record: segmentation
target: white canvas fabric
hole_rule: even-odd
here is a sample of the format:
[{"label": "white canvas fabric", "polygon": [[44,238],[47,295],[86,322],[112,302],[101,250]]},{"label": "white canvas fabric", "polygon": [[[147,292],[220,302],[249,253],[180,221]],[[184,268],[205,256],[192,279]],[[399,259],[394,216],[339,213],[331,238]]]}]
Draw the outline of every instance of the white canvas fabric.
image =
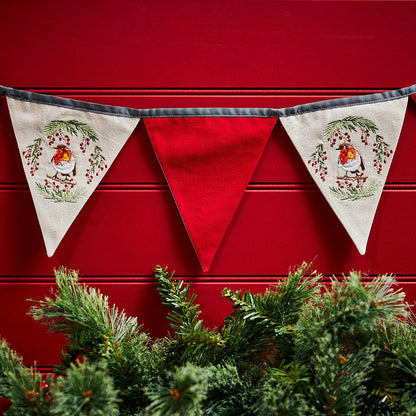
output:
[{"label": "white canvas fabric", "polygon": [[108,170],[123,146],[139,122],[140,118],[113,116],[20,100],[7,97],[8,106],[23,166],[42,232],[48,256],[52,256],[62,239],[77,216]]},{"label": "white canvas fabric", "polygon": [[361,254],[365,254],[368,240],[372,224],[399,138],[409,97],[387,101],[306,112],[302,114],[284,117],[280,119],[316,184],[343,225]]}]

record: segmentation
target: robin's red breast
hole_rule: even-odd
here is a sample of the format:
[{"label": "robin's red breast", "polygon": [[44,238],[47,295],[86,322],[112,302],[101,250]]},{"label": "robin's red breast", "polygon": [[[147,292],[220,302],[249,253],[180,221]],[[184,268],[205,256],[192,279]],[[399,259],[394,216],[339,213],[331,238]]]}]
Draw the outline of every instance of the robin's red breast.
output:
[{"label": "robin's red breast", "polygon": [[76,164],[75,159],[71,151],[68,146],[60,144],[56,147],[56,151],[51,160],[55,169],[57,172],[55,176],[56,177],[58,173],[61,173],[66,179],[71,172],[74,177],[76,174]]},{"label": "robin's red breast", "polygon": [[353,174],[357,174],[360,167],[363,171],[365,169],[363,160],[360,154],[353,146],[348,143],[343,142],[337,150],[340,150],[338,161],[338,165],[344,170],[348,173],[349,172]]}]

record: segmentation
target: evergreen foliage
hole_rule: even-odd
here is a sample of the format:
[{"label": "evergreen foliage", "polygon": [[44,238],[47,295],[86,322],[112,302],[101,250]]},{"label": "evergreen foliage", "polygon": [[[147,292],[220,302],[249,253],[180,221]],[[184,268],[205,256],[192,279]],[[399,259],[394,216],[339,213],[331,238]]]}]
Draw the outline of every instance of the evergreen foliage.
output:
[{"label": "evergreen foliage", "polygon": [[267,416],[416,415],[416,318],[404,300],[404,292],[394,289],[395,279],[386,274],[365,283],[358,271],[324,284],[320,275],[310,272],[310,265],[304,264],[263,293],[224,289],[223,297],[231,303],[233,311],[220,328],[208,328],[200,318],[201,312],[189,285],[175,278],[166,268],[156,267],[155,274],[162,302],[169,310],[172,332],[162,340],[152,340],[134,318],[108,304],[108,298],[95,289],[79,283],[78,273],[62,268],[56,271],[57,290],[53,295],[37,302],[30,312],[34,319],[47,325],[50,331],[63,334],[68,342],[55,376],[44,377],[34,369],[23,367],[21,358],[4,341],[0,341],[0,395],[13,403],[4,415],[123,416]]},{"label": "evergreen foliage", "polygon": [[77,136],[79,132],[83,136],[91,138],[90,139],[94,142],[98,140],[97,134],[94,129],[85,123],[75,120],[71,120],[67,121],[63,120],[54,120],[44,127],[44,133],[47,135],[54,135],[57,131],[67,132],[70,134]]},{"label": "evergreen foliage", "polygon": [[357,131],[357,129],[363,131],[370,131],[375,134],[378,130],[378,128],[374,122],[370,120],[360,116],[348,116],[342,119],[330,122],[327,126],[324,131],[324,137],[329,138],[333,136],[336,132],[345,131]]},{"label": "evergreen foliage", "polygon": [[22,358],[14,351],[9,347],[8,343],[4,340],[0,339],[0,397],[5,388],[5,384],[7,379],[7,375],[10,373],[15,373],[23,367],[22,362]]},{"label": "evergreen foliage", "polygon": [[6,412],[7,416],[39,416],[50,415],[50,410],[53,404],[52,399],[53,390],[54,382],[49,375],[44,382],[42,375],[33,368],[18,367],[17,371],[7,373],[5,382],[3,386],[3,391],[6,397],[11,400],[12,404],[9,410]]},{"label": "evergreen foliage", "polygon": [[33,318],[48,326],[50,332],[63,334],[68,340],[67,352],[63,353],[62,361],[65,366],[74,361],[79,354],[86,354],[93,359],[104,358],[119,348],[121,343],[126,343],[135,338],[140,331],[141,327],[135,317],[127,317],[123,310],[120,314],[116,306],[110,307],[108,303],[108,297],[103,295],[94,288],[79,284],[77,271],[71,271],[61,268],[55,272],[57,291],[54,298],[48,296],[43,300],[37,301],[38,306],[32,307],[30,312]]},{"label": "evergreen foliage", "polygon": [[112,416],[118,414],[117,395],[112,377],[108,374],[106,361],[100,361],[96,363],[91,363],[85,361],[82,363],[72,363],[66,372],[66,377],[61,377],[58,381],[59,387],[53,397],[54,406],[51,409],[51,415],[59,415],[70,416],[74,415],[85,416]]}]

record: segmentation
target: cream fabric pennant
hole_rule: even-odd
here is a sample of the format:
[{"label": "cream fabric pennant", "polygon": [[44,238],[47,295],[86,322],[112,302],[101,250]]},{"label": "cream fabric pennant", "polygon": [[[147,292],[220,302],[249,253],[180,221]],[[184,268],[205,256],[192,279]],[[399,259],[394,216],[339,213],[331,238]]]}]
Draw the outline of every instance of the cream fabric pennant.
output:
[{"label": "cream fabric pennant", "polygon": [[139,122],[140,118],[114,116],[21,100],[7,97],[8,106],[23,166],[40,225],[48,256],[52,256],[69,228],[114,161],[123,146]]},{"label": "cream fabric pennant", "polygon": [[372,224],[399,138],[409,97],[367,104],[330,108],[279,118],[318,187],[345,228],[361,254],[365,254],[368,240]]}]

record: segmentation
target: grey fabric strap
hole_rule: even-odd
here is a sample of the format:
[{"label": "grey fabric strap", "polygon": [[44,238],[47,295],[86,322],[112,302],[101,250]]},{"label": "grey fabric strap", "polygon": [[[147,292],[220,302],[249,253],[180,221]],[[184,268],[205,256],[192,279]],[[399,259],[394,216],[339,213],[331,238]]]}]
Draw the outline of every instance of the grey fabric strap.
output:
[{"label": "grey fabric strap", "polygon": [[286,117],[316,111],[333,108],[367,104],[402,98],[416,93],[416,84],[408,87],[384,92],[336,99],[327,100],[280,109],[264,108],[170,108],[138,109],[125,107],[105,105],[88,102],[32,92],[20,90],[0,85],[0,94],[11,98],[43,104],[53,105],[63,107],[79,110],[115,116],[142,118],[175,117]]}]

